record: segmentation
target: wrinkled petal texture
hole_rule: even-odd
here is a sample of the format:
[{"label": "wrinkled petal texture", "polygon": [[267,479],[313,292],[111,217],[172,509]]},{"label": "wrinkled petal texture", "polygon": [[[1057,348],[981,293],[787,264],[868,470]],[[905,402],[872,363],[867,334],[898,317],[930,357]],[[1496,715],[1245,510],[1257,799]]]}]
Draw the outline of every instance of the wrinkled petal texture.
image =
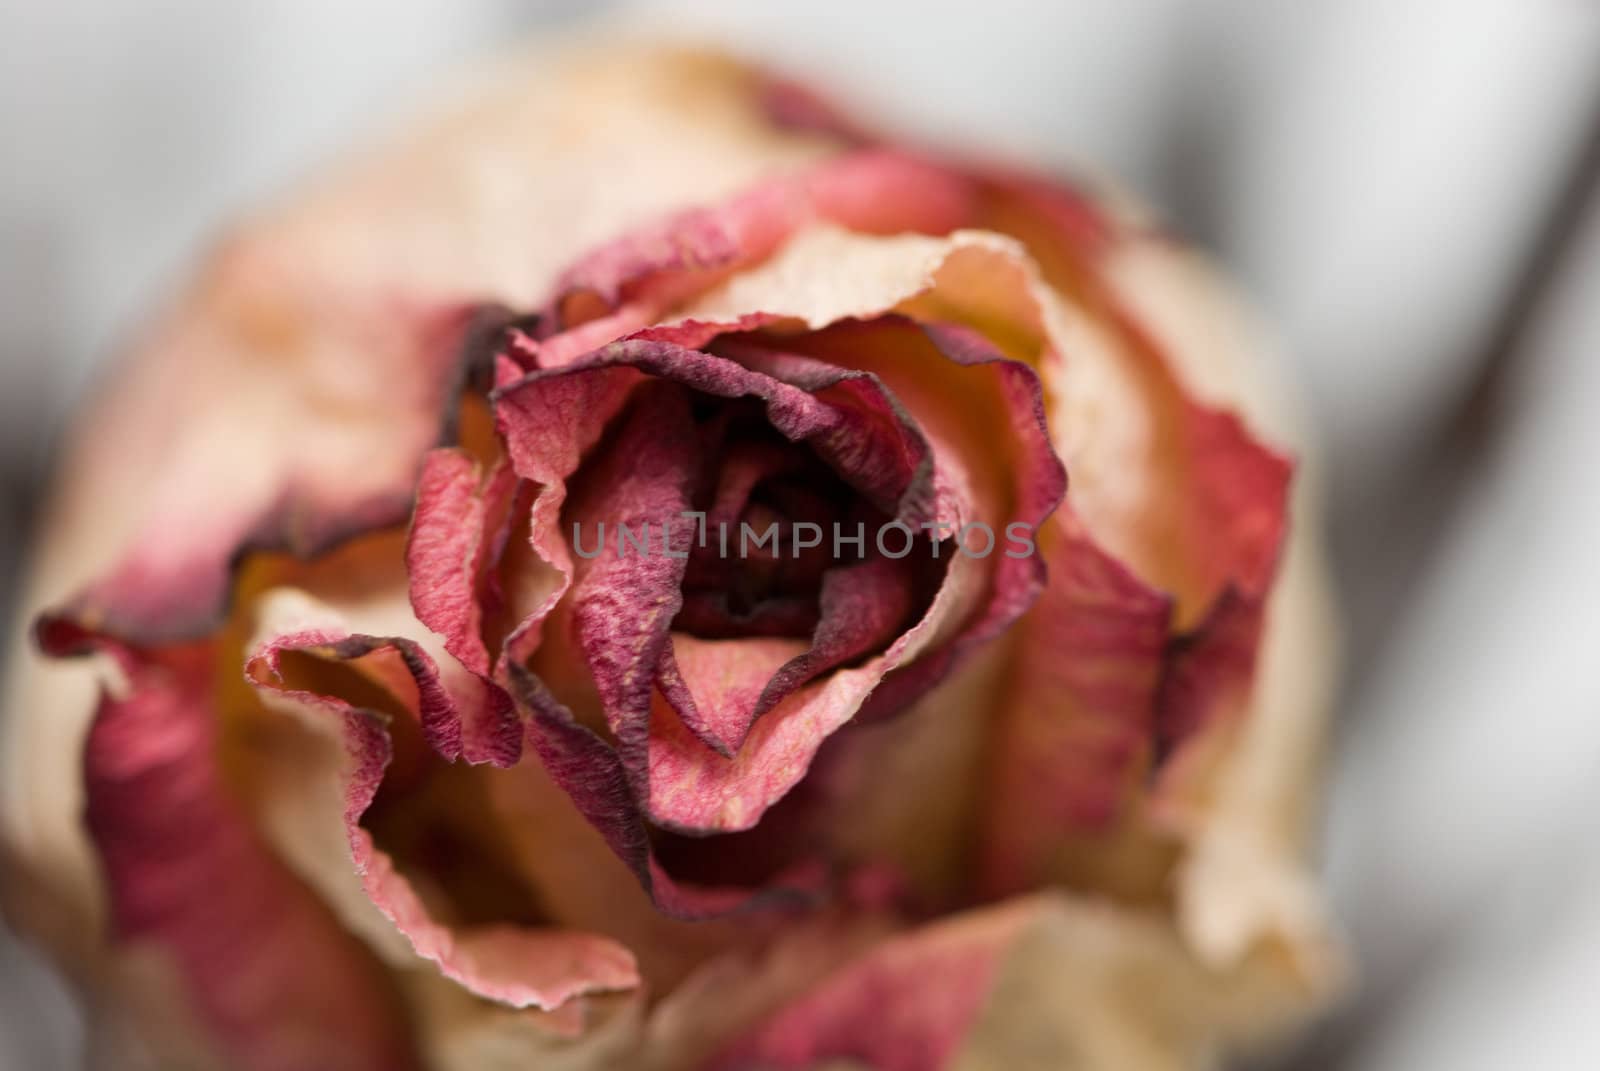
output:
[{"label": "wrinkled petal texture", "polygon": [[111,652],[126,675],[126,694],[104,696],[85,750],[86,825],[100,852],[111,897],[111,922],[116,938],[171,958],[188,987],[187,997],[218,1032],[220,1043],[240,1067],[275,1070],[322,1066],[381,1069],[414,1066],[406,1021],[378,966],[326,908],[271,852],[220,778],[214,751],[215,726],[208,706],[215,654],[206,644],[185,645],[151,656],[101,637],[59,629],[49,641],[58,653],[75,653],[88,644]]},{"label": "wrinkled petal texture", "polygon": [[[511,1006],[556,1010],[583,993],[633,988],[639,980],[631,954],[604,939],[571,932],[541,932],[509,926],[484,927],[464,934],[434,920],[418,895],[360,823],[375,798],[394,752],[383,714],[287,685],[281,664],[286,651],[340,661],[365,660],[381,676],[409,678],[424,710],[432,703],[454,706],[428,656],[409,641],[347,634],[322,628],[278,635],[254,653],[245,670],[258,687],[274,691],[329,720],[349,757],[343,818],[353,864],[369,897],[408,939],[419,955],[438,964],[443,973],[476,994]],[[395,663],[385,666],[383,656],[393,654]]]}]

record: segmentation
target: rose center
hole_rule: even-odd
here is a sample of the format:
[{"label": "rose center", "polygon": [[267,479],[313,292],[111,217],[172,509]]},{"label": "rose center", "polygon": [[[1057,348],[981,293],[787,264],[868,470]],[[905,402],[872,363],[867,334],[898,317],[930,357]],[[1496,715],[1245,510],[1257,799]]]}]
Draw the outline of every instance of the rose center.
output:
[{"label": "rose center", "polygon": [[808,446],[788,441],[768,424],[761,404],[753,399],[722,400],[698,397],[694,408],[704,459],[693,496],[694,507],[705,519],[690,549],[683,584],[683,607],[673,624],[674,630],[709,639],[751,636],[810,637],[820,618],[819,599],[824,576],[831,568],[860,561],[871,553],[876,532],[888,521]]}]

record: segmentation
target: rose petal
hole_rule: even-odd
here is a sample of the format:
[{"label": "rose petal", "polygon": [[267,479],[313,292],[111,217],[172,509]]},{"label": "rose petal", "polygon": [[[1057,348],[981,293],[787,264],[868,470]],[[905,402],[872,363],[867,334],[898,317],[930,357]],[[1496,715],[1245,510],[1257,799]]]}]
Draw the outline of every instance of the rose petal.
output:
[{"label": "rose petal", "polygon": [[1179,637],[1172,647],[1156,713],[1156,745],[1162,757],[1175,751],[1183,742],[1205,730],[1217,718],[1242,709],[1247,704],[1263,617],[1262,601],[1229,588],[1216,602],[1205,621],[1190,633]]},{"label": "rose petal", "polygon": [[[762,260],[793,233],[814,222],[829,221],[861,232],[887,234],[911,231],[934,234],[949,231],[970,215],[973,189],[962,176],[907,155],[885,150],[876,150],[829,159],[810,172],[755,187],[717,206],[692,210],[629,234],[589,254],[560,279],[550,311],[550,333],[565,332],[594,317],[628,308],[627,318],[606,322],[612,332],[630,318],[638,328],[660,317],[674,302],[710,287],[733,269]],[[571,344],[542,348],[540,363],[546,367],[563,363]]]},{"label": "rose petal", "polygon": [[1175,594],[1178,626],[1187,627],[1200,620],[1230,583],[1264,593],[1282,540],[1291,463],[1255,438],[1236,415],[1206,403],[1187,386],[1167,349],[1133,313],[1110,275],[1123,241],[1136,240],[1134,226],[1103,215],[1095,227],[1112,235],[1089,241],[1052,206],[1075,198],[1069,190],[1054,195],[1037,179],[1022,186],[1004,182],[997,188],[992,221],[1025,241],[1049,280],[1069,301],[1044,294],[1046,319],[1060,356],[1044,368],[1059,448],[1075,477],[1074,500],[1081,518],[1095,538],[1152,586]]},{"label": "rose petal", "polygon": [[[437,922],[408,879],[401,875],[361,822],[376,796],[394,752],[383,715],[337,698],[294,687],[285,678],[284,655],[290,651],[336,661],[358,659],[389,649],[408,656],[404,641],[351,635],[335,627],[297,628],[307,616],[320,616],[318,610],[290,597],[278,596],[268,604],[266,629],[271,637],[256,645],[247,665],[247,675],[255,685],[317,719],[347,753],[343,818],[351,860],[369,899],[405,936],[418,956],[437,963],[441,972],[478,995],[516,1008],[531,1007],[553,1010],[582,995],[630,988],[638,984],[637,970],[627,950],[604,938],[571,931],[540,931],[504,925],[462,930]],[[424,677],[416,682],[422,696],[443,686]]]},{"label": "rose petal", "polygon": [[417,617],[442,636],[447,650],[471,671],[487,677],[492,671],[492,660],[484,638],[484,609],[479,587],[496,545],[494,514],[508,514],[517,478],[509,463],[500,461],[486,474],[478,461],[460,449],[438,449],[427,454],[417,486],[416,501],[406,553],[409,589]]},{"label": "rose petal", "polygon": [[1306,1013],[1310,989],[1284,985],[1269,957],[1257,957],[1225,971],[1211,971],[1195,961],[1168,920],[1106,901],[1049,893],[955,915],[882,940],[839,967],[719,1052],[709,1066],[720,1071],[759,1067],[780,1071],[861,1064],[882,1071],[935,1071],[942,1068],[1074,1067],[1092,1071],[1203,1066],[1225,1047],[1260,1039],[1262,1023],[1287,1021]]},{"label": "rose petal", "polygon": [[406,1026],[377,964],[266,847],[222,781],[215,757],[215,724],[211,708],[213,650],[206,643],[139,653],[107,638],[57,627],[48,638],[53,653],[64,654],[95,647],[112,653],[127,678],[123,696],[104,695],[87,741],[84,759],[87,790],[85,822],[103,863],[115,938],[130,945],[148,945],[174,960],[194,1007],[230,1065],[272,1071],[321,1066],[381,1069],[416,1066]]},{"label": "rose petal", "polygon": [[921,329],[941,355],[959,367],[990,372],[989,388],[999,395],[1005,439],[1011,448],[1013,495],[1005,526],[997,526],[990,554],[996,557],[993,578],[993,596],[967,630],[948,650],[950,659],[959,658],[964,651],[1001,633],[1032,605],[1046,584],[1046,569],[1032,549],[999,548],[1002,534],[1012,543],[1011,523],[1022,523],[1030,539],[1062,501],[1067,489],[1067,472],[1052,448],[1040,382],[1029,366],[1004,358],[991,344],[973,332],[957,325],[926,325]]},{"label": "rose petal", "polygon": [[879,1071],[928,1071],[947,1066],[974,1025],[998,977],[1007,950],[1031,920],[1031,910],[1025,905],[951,918],[881,942],[857,960],[837,970],[724,1051],[710,1064],[714,1069],[769,1068],[773,1071],[803,1071],[831,1060],[858,1060]]},{"label": "rose petal", "polygon": [[708,746],[729,759],[742,747],[754,720],[779,704],[798,688],[828,671],[884,647],[901,631],[912,608],[912,580],[895,561],[877,557],[831,569],[824,575],[820,597],[820,619],[808,645],[800,641],[764,640],[707,641],[675,633],[671,660],[665,661],[657,683],[686,726]]},{"label": "rose petal", "polygon": [[984,847],[982,887],[988,895],[1007,895],[1037,885],[1052,876],[1050,861],[1087,848],[1078,833],[1103,829],[1120,815],[1154,752],[1157,699],[1165,673],[1171,600],[1141,582],[1096,545],[1071,512],[1062,511],[1040,537],[1040,551],[1050,568],[1051,583],[1018,628],[1023,631],[1005,696],[994,720],[990,786],[981,841]]},{"label": "rose petal", "polygon": [[321,292],[269,250],[240,250],[152,339],[141,382],[161,390],[161,457],[145,469],[142,523],[114,569],[63,611],[114,633],[149,642],[206,634],[221,621],[229,582],[229,565],[241,545],[285,549],[307,557],[360,531],[401,523],[409,511],[417,463],[436,438],[460,375],[460,350],[470,328],[470,314],[450,307],[411,309],[336,291]]},{"label": "rose petal", "polygon": [[549,773],[643,885],[660,912],[677,919],[705,919],[764,905],[778,906],[816,890],[820,876],[807,867],[782,875],[763,890],[703,887],[677,881],[653,858],[643,813],[635,799],[629,775],[617,751],[576,719],[531,672],[512,662],[509,675],[517,701],[530,716],[529,746],[536,750]]},{"label": "rose petal", "polygon": [[[1243,716],[1253,671],[1254,642],[1285,536],[1292,462],[1257,439],[1236,414],[1203,402],[1182,377],[1200,372],[1193,360],[1180,365],[1171,334],[1159,337],[1137,316],[1115,274],[1127,248],[1149,244],[1135,223],[1104,216],[1099,225],[1112,236],[1088,241],[1056,211],[1042,185],[1003,189],[997,200],[997,221],[1028,241],[1051,281],[1088,313],[1052,301],[1048,312],[1063,358],[1046,371],[1055,398],[1059,445],[1075,475],[1073,499],[1079,516],[1100,544],[1129,564],[1142,581],[1174,595],[1177,672],[1228,681],[1211,685],[1209,702],[1168,689],[1160,716],[1160,756],[1179,753],[1188,737]],[[1238,642],[1205,643],[1189,636],[1210,633],[1219,615]],[[1080,425],[1097,429],[1092,437],[1074,430]]]},{"label": "rose petal", "polygon": [[[1074,473],[1076,505],[1101,543],[1179,599],[1173,677],[1209,683],[1165,689],[1163,721],[1170,755],[1149,813],[1156,825],[1180,838],[1187,852],[1174,873],[1161,872],[1160,887],[1177,884],[1177,913],[1186,937],[1207,963],[1236,964],[1260,941],[1280,942],[1297,977],[1328,981],[1337,971],[1323,914],[1302,860],[1316,763],[1332,681],[1329,583],[1319,547],[1314,473],[1296,472],[1293,524],[1284,529],[1289,462],[1254,436],[1268,433],[1274,443],[1294,443],[1306,423],[1264,356],[1269,348],[1240,301],[1208,264],[1138,218],[1109,211],[1102,216],[1114,236],[1097,254],[1031,218],[1032,234],[997,220],[1002,228],[1025,237],[1051,277],[1088,315],[1055,306],[1050,329],[1066,359],[1048,377],[1056,397],[1055,427],[1096,429],[1059,445]],[[1252,659],[1237,642],[1260,628],[1260,649]],[[1154,473],[1149,483],[1128,483],[1128,471]],[[1186,539],[1205,559],[1184,558]],[[1117,418],[1117,414],[1145,413],[1141,421]],[[1150,431],[1163,428],[1165,446]]]},{"label": "rose petal", "polygon": [[1012,903],[1030,916],[1010,946],[985,1006],[967,1034],[952,1066],[964,1068],[1071,1067],[1092,1071],[1122,1071],[1129,1068],[1187,1068],[1211,1065],[1224,1053],[1276,1037],[1271,1025],[1301,1020],[1312,1005],[1312,990],[1301,984],[1286,984],[1272,955],[1256,955],[1227,969],[1210,969],[1197,962],[1175,927],[1158,912],[1132,909],[1102,897],[1076,896],[1055,892]]},{"label": "rose petal", "polygon": [[674,631],[655,682],[686,728],[707,746],[728,758],[737,751],[744,739],[774,675],[795,657],[803,656],[807,648],[805,641],[777,638],[710,640]]},{"label": "rose petal", "polygon": [[1044,586],[1044,567],[1036,555],[1015,548],[1007,539],[1009,524],[1020,523],[1031,534],[1059,504],[1066,488],[1066,474],[1050,443],[1039,380],[1028,366],[1006,358],[973,333],[952,325],[919,325],[895,316],[868,321],[848,321],[807,335],[784,339],[784,345],[867,371],[887,385],[911,414],[933,447],[942,501],[937,518],[945,531],[971,534],[971,554],[952,550],[943,585],[923,619],[890,650],[892,671],[874,694],[868,718],[876,718],[905,707],[943,678],[968,651],[994,637],[1026,610]]},{"label": "rose petal", "polygon": [[786,919],[784,925],[759,945],[713,958],[663,996],[648,1017],[635,1064],[643,1071],[665,1071],[682,1067],[705,1068],[728,1041],[754,1029],[790,1001],[866,951],[893,929],[894,919],[852,903],[832,911],[819,911]]},{"label": "rose petal", "polygon": [[[643,732],[656,670],[670,641],[669,629],[680,605],[685,561],[662,548],[626,554],[620,533],[593,558],[578,565],[570,599],[576,635],[604,707],[606,720],[624,755],[643,748]],[[691,508],[690,494],[699,472],[698,439],[686,399],[666,384],[654,384],[639,391],[625,421],[608,441],[601,460],[591,465],[572,513],[576,530],[602,531],[608,522],[614,532],[630,530],[648,537],[651,528],[661,531]]]}]

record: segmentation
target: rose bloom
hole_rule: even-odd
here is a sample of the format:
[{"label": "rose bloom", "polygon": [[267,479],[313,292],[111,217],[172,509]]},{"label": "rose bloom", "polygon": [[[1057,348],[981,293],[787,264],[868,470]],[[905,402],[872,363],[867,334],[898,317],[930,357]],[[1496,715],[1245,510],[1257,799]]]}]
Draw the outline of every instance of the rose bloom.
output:
[{"label": "rose bloom", "polygon": [[[533,1068],[1179,1068],[1294,1022],[1326,994],[1339,966],[1302,859],[1330,661],[1324,581],[1289,420],[1246,319],[1205,267],[1132,206],[1013,167],[893,146],[796,87],[714,55],[631,47],[535,57],[479,79],[442,111],[236,229],[80,416],[44,523],[15,640],[4,751],[6,916],[49,947],[87,994],[93,1058],[103,1065],[272,1069]],[[781,536],[744,554],[716,545],[721,525]],[[620,524],[655,541],[646,552],[613,537]],[[797,525],[824,533],[817,547],[794,547]]]}]

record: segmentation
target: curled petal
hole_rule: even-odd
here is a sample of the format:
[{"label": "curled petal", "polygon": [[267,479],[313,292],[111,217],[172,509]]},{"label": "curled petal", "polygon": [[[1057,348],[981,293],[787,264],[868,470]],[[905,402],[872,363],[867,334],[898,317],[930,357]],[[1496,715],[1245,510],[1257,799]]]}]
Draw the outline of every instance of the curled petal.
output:
[{"label": "curled petal", "polygon": [[937,506],[929,519],[943,535],[957,537],[941,586],[926,614],[889,649],[891,671],[875,692],[866,717],[877,718],[906,706],[943,679],[968,652],[1005,630],[1033,601],[1045,585],[1045,568],[1036,554],[1011,539],[1020,532],[1030,538],[1063,499],[1067,475],[1050,442],[1039,379],[1027,365],[1007,358],[969,330],[947,324],[918,324],[892,315],[869,321],[850,321],[784,342],[812,356],[860,368],[880,380],[916,419],[935,456]]},{"label": "curled petal", "polygon": [[471,671],[488,677],[492,671],[492,659],[484,638],[484,608],[480,582],[498,543],[503,543],[505,532],[497,532],[496,519],[506,519],[515,489],[516,473],[502,459],[485,475],[479,462],[462,449],[447,448],[432,451],[426,457],[416,491],[416,501],[406,553],[410,596],[418,617],[442,636],[447,650]]},{"label": "curled petal", "polygon": [[[655,671],[670,641],[669,628],[682,602],[680,593],[686,560],[661,552],[628,555],[620,550],[621,537],[579,569],[570,600],[576,635],[602,702],[608,724],[624,754],[641,749]],[[603,460],[593,467],[573,509],[576,527],[603,531],[607,519],[618,532],[662,530],[689,510],[692,482],[698,471],[698,441],[685,399],[678,393],[665,390],[644,390],[607,447]]]},{"label": "curled petal", "polygon": [[211,708],[214,650],[205,642],[143,653],[83,632],[70,640],[60,624],[48,640],[93,645],[112,653],[125,675],[125,688],[103,697],[85,749],[86,826],[104,864],[114,937],[126,948],[150,948],[174,962],[191,1004],[228,1066],[275,1071],[317,1066],[381,1069],[416,1066],[408,1028],[378,964],[264,843],[237,799],[223,783],[215,754],[215,725]]},{"label": "curled petal", "polygon": [[793,692],[753,724],[740,748],[730,757],[721,756],[693,735],[663,701],[651,716],[648,758],[649,796],[652,817],[669,828],[696,833],[741,831],[754,827],[768,809],[801,781],[822,743],[854,716],[885,672],[886,656],[877,656],[857,668],[836,671],[826,679]]},{"label": "curled petal", "polygon": [[[741,749],[755,720],[820,675],[885,647],[898,634],[911,610],[912,582],[892,560],[879,557],[831,569],[823,576],[818,623],[808,642],[757,639],[706,641],[684,634],[673,634],[672,662],[664,665],[656,683],[688,728],[709,747],[729,759]],[[707,725],[706,712],[713,713],[713,722]]]},{"label": "curled petal", "polygon": [[[601,247],[572,267],[557,284],[550,331],[567,331],[595,315],[625,309],[627,316],[605,321],[610,331],[631,319],[638,328],[657,319],[676,302],[704,290],[737,269],[763,260],[796,231],[820,221],[867,233],[892,234],[910,231],[936,235],[957,228],[970,213],[973,188],[963,176],[907,155],[884,149],[832,158],[808,172],[762,184],[718,206],[691,210]],[[559,364],[570,347],[561,346],[542,353],[540,364]]]},{"label": "curled petal", "polygon": [[776,673],[793,660],[804,656],[808,647],[804,641],[780,638],[756,638],[709,640],[687,633],[673,633],[671,647],[664,652],[656,683],[684,726],[707,747],[728,758],[737,752],[745,739]]},{"label": "curled petal", "polygon": [[[439,921],[387,853],[378,847],[362,820],[376,798],[395,753],[385,715],[293,684],[287,675],[284,657],[290,653],[336,662],[357,662],[381,681],[397,671],[413,675],[421,703],[444,690],[429,662],[419,666],[403,640],[351,635],[331,626],[277,631],[307,617],[328,615],[285,593],[268,603],[267,638],[257,645],[245,670],[250,680],[280,707],[288,706],[340,743],[345,756],[342,766],[344,801],[342,819],[352,864],[369,899],[407,939],[416,955],[436,963],[442,973],[478,995],[515,1008],[559,1009],[580,996],[633,988],[639,980],[632,955],[612,941],[588,934],[497,925],[461,928]],[[383,657],[393,652],[405,666],[390,668]]]},{"label": "curled petal", "polygon": [[781,906],[810,898],[819,889],[821,876],[813,867],[802,865],[783,873],[761,890],[700,886],[676,880],[654,856],[643,812],[632,789],[632,779],[618,751],[581,723],[530,672],[513,662],[509,674],[517,701],[530,716],[529,745],[537,753],[552,777],[638,879],[660,912],[677,919],[706,919],[760,906]]}]

